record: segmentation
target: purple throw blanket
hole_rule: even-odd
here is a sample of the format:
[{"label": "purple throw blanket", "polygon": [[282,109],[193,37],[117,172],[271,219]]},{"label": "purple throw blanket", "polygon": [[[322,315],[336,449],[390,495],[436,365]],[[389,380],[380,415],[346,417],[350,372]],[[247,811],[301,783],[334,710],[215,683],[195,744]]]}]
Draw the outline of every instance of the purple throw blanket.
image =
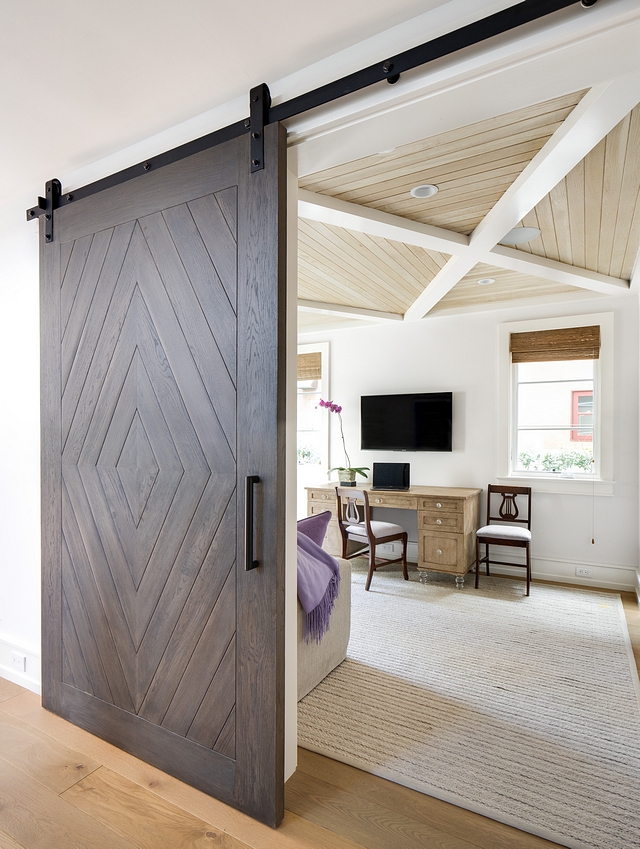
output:
[{"label": "purple throw blanket", "polygon": [[340,577],[338,562],[301,530],[297,533],[297,572],[298,596],[304,612],[304,632],[305,642],[309,642],[312,637],[318,643],[329,626],[330,616],[339,591]]}]

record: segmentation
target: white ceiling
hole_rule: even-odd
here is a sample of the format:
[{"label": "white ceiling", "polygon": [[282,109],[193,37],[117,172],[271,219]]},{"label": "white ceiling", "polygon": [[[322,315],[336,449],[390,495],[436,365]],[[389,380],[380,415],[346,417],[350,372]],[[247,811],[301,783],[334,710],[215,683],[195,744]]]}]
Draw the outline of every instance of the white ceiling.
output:
[{"label": "white ceiling", "polygon": [[[40,192],[43,181],[75,170],[237,97],[247,97],[250,87],[264,81],[270,84],[341,50],[411,18],[447,4],[445,0],[321,0],[229,2],[225,0],[56,0],[0,0],[0,93],[2,186],[0,204],[29,192]],[[485,6],[491,11],[510,2],[475,2],[477,16]],[[468,0],[455,0],[454,5],[468,6]]]}]

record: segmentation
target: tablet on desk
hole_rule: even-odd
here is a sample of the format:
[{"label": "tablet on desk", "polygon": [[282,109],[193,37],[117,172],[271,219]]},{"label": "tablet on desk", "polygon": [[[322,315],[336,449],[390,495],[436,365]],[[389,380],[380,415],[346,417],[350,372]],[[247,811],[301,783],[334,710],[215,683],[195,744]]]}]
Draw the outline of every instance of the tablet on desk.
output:
[{"label": "tablet on desk", "polygon": [[410,487],[410,463],[373,463],[373,473],[372,490],[394,490],[407,491]]}]

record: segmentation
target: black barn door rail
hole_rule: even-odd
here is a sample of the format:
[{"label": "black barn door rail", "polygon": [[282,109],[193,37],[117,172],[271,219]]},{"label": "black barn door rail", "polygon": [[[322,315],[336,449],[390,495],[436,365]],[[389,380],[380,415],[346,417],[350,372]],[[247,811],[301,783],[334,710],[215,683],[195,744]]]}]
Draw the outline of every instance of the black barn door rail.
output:
[{"label": "black barn door rail", "polygon": [[598,0],[525,0],[517,4],[492,15],[415,47],[275,106],[270,105],[271,101],[268,86],[263,84],[251,90],[250,101],[251,117],[230,125],[75,190],[71,193],[63,193],[58,181],[50,181],[47,186],[57,182],[56,190],[49,192],[51,198],[38,198],[38,204],[27,210],[27,220],[34,220],[44,215],[52,216],[47,221],[47,242],[53,239],[53,210],[129,180],[149,171],[158,169],[252,131],[250,171],[260,171],[263,166],[262,143],[263,126],[288,119],[383,81],[393,84],[399,80],[401,74],[571,6],[579,3],[584,9],[593,6]]}]

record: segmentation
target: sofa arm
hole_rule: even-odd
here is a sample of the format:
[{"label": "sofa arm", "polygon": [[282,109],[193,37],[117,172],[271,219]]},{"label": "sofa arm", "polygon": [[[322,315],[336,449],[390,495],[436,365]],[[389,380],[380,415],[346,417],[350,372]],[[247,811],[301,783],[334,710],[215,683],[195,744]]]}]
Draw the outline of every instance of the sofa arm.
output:
[{"label": "sofa arm", "polygon": [[351,595],[351,564],[345,560],[338,560],[340,571],[340,590],[332,611],[328,629],[318,644],[312,639],[306,644],[304,638],[304,614],[299,600],[297,614],[297,649],[298,653],[297,666],[298,679],[297,690],[298,701],[304,697],[340,663],[345,659],[350,635]]}]

